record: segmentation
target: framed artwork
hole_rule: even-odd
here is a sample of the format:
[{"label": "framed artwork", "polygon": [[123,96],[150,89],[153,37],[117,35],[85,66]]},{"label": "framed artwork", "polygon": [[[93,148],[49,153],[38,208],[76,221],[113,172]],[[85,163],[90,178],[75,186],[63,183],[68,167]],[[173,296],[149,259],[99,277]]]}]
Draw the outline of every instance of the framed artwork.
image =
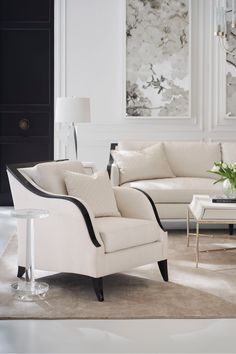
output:
[{"label": "framed artwork", "polygon": [[236,118],[236,29],[231,27],[231,20],[232,0],[227,0],[226,4],[227,4],[226,12],[227,34],[227,43],[226,47],[228,50],[226,53],[226,67],[225,65],[226,71],[225,73],[226,77],[226,117],[231,118]]},{"label": "framed artwork", "polygon": [[190,0],[126,0],[126,78],[125,82],[126,96],[126,118],[190,118],[190,86],[191,88],[190,75]]}]

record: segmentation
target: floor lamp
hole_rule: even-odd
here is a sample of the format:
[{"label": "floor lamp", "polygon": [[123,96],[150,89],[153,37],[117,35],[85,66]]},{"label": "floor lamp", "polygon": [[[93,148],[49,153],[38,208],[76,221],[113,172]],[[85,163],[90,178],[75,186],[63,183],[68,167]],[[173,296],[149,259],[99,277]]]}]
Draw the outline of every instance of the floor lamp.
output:
[{"label": "floor lamp", "polygon": [[72,127],[73,131],[76,159],[78,159],[78,150],[77,135],[76,124],[79,123],[91,122],[90,113],[90,98],[72,97],[58,97],[56,104],[56,112],[55,121],[58,123],[65,123],[69,129]]}]

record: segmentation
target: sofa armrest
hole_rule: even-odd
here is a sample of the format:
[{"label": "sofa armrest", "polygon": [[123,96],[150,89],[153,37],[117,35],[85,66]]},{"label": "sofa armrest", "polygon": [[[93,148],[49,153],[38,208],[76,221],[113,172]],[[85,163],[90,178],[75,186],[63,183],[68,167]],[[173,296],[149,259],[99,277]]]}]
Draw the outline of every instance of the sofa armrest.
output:
[{"label": "sofa armrest", "polygon": [[110,178],[112,186],[115,187],[120,185],[119,169],[117,165],[114,162],[111,166],[110,173]]},{"label": "sofa armrest", "polygon": [[161,229],[164,230],[159,218],[155,205],[150,197],[145,193],[139,190],[133,188],[117,187],[113,187],[116,199],[117,205],[122,217],[132,218],[145,219],[150,220],[157,221]]}]

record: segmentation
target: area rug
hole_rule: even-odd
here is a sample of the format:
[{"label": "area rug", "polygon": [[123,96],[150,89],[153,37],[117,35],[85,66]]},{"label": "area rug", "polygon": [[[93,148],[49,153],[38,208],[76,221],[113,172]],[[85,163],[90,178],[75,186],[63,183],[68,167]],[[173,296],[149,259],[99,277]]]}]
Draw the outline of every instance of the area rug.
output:
[{"label": "area rug", "polygon": [[[0,319],[134,319],[157,318],[179,319],[186,318],[236,318],[236,250],[221,252],[202,253],[198,270],[195,268],[194,253],[194,239],[188,249],[186,245],[186,238],[183,232],[169,232],[169,283],[163,282],[156,264],[140,267],[126,272],[108,276],[104,280],[104,288],[105,302],[99,303],[96,299],[90,279],[79,275],[62,273],[49,275],[39,271],[35,275],[50,285],[50,289],[45,299],[34,302],[21,302],[13,299],[9,285],[16,280],[17,252],[17,238],[13,237],[0,260]],[[201,248],[216,248],[223,244],[230,246],[236,243],[218,233],[216,238],[212,239],[207,238],[201,239]]]}]

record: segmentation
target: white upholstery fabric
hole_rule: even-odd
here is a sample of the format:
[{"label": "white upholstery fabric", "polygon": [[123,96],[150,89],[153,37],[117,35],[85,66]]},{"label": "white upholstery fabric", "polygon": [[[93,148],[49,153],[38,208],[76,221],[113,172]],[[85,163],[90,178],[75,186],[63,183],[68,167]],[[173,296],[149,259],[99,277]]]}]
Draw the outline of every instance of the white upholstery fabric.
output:
[{"label": "white upholstery fabric", "polygon": [[148,220],[132,219],[123,217],[119,218],[109,217],[111,218],[96,218],[96,223],[102,239],[104,244],[105,251],[106,253],[115,252],[120,250],[138,246],[146,244],[160,240],[158,237],[159,233],[159,228],[157,222],[152,221]]},{"label": "white upholstery fabric", "polygon": [[114,190],[117,204],[122,217],[130,218],[143,219],[151,220],[156,222],[155,214],[154,213],[149,200],[141,191],[136,190],[132,188],[127,188],[123,187],[114,187],[113,190]]},{"label": "white upholstery fabric", "polygon": [[[221,161],[221,148],[220,143],[214,143],[212,142],[208,143],[199,141],[195,142],[190,142],[184,141],[172,142],[168,141],[164,143],[166,155],[171,169],[176,177],[201,177],[212,178],[216,179],[216,175],[206,172],[211,169],[215,161]],[[140,150],[144,148],[152,146],[156,142],[152,141],[123,141],[118,143],[118,150]]]},{"label": "white upholstery fabric", "polygon": [[[97,239],[101,247],[95,247],[90,238],[83,215],[75,204],[68,200],[56,199],[51,193],[51,198],[47,198],[38,195],[30,191],[22,184],[10,173],[8,173],[15,209],[32,208],[45,209],[49,211],[50,217],[40,220],[35,220],[35,263],[36,269],[59,272],[67,272],[83,274],[93,277],[101,277],[110,274],[127,270],[131,268],[167,259],[167,250],[168,240],[167,233],[162,231],[155,221],[157,238],[161,242],[153,242],[120,250],[115,252],[105,253],[104,246],[98,228],[97,221],[103,219],[94,219],[91,209],[87,209]],[[17,235],[18,239],[18,266],[25,266],[25,247],[26,225],[24,220],[20,220],[18,223]],[[134,205],[140,203],[140,197],[144,196],[138,191],[130,190],[131,194],[127,193],[127,200],[132,193],[132,201]],[[145,217],[153,215],[151,207],[147,210],[149,204],[145,204],[144,209],[145,213]],[[125,202],[125,193],[127,189],[123,189],[121,199]],[[119,218],[107,218],[110,219],[121,219]]]},{"label": "white upholstery fabric", "polygon": [[121,216],[117,208],[116,202],[114,194],[108,175],[106,171],[102,172],[98,172],[91,176],[77,173],[69,171],[65,171],[65,181],[68,194],[81,199],[87,203],[93,211],[95,217],[110,216]]},{"label": "white upholstery fabric", "polygon": [[223,162],[229,163],[233,163],[236,162],[236,142],[224,142],[226,143],[222,143],[222,158]]},{"label": "white upholstery fabric", "polygon": [[111,171],[110,178],[112,186],[119,186],[120,182],[118,181],[120,180],[119,173],[119,169],[117,165],[113,163],[111,167]]},{"label": "white upholstery fabric", "polygon": [[219,143],[191,142],[166,142],[165,144],[166,152],[169,162],[173,171],[176,176],[181,177],[199,177],[212,178],[216,179],[215,175],[211,174],[208,172],[212,167],[215,161],[221,161],[221,152]]},{"label": "white upholstery fabric", "polygon": [[150,180],[137,181],[126,183],[122,186],[129,187],[138,188],[148,193],[155,203],[190,203],[194,194],[218,195],[222,194],[222,184],[213,184],[215,180],[208,178],[175,177],[177,178],[154,179]]},{"label": "white upholstery fabric", "polygon": [[38,185],[45,190],[52,193],[61,194],[67,194],[66,188],[64,180],[64,174],[65,170],[73,171],[74,172],[85,173],[84,167],[80,161],[61,161],[57,162],[50,162],[42,163],[38,164],[32,168],[30,172],[30,176],[34,181]]},{"label": "white upholstery fabric", "polygon": [[139,151],[112,151],[112,155],[114,159],[115,164],[119,167],[120,171],[120,184],[130,181],[145,179],[159,178],[170,177],[175,177],[170,167],[166,156],[164,147],[162,143],[158,143]]},{"label": "white upholstery fabric", "polygon": [[173,220],[186,219],[187,211],[187,210],[189,203],[158,203],[156,204],[155,205],[159,216],[161,220]]}]

